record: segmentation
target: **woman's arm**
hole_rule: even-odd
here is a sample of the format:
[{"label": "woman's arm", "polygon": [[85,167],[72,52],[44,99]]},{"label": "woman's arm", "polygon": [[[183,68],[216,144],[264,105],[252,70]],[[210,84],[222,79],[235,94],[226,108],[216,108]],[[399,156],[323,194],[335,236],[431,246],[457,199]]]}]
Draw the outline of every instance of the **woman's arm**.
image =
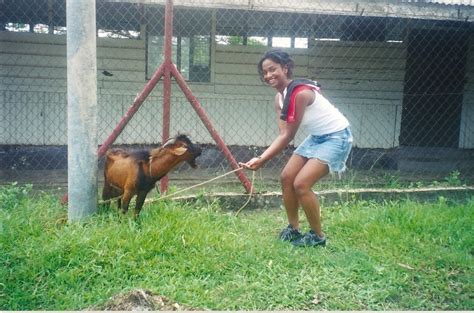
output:
[{"label": "woman's arm", "polygon": [[310,90],[302,90],[295,97],[296,112],[297,112],[295,121],[291,123],[287,123],[279,118],[280,114],[279,96],[277,95],[275,99],[275,106],[278,117],[279,134],[268,148],[263,152],[261,156],[252,159],[246,163],[241,163],[241,165],[251,170],[255,170],[261,167],[269,160],[282,151],[294,138],[303,118],[306,106],[310,104],[314,101],[314,91]]}]

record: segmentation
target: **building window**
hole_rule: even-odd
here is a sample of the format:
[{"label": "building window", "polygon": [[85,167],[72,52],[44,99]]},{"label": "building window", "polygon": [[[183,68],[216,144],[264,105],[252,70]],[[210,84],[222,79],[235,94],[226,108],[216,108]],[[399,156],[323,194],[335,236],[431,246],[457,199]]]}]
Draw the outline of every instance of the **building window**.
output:
[{"label": "building window", "polygon": [[216,43],[219,45],[234,45],[255,46],[267,46],[268,44],[268,38],[266,37],[259,37],[253,36],[249,37],[245,36],[238,36],[220,35],[216,35]]},{"label": "building window", "polygon": [[308,38],[296,37],[297,38],[287,37],[273,37],[272,40],[272,47],[291,48],[308,48]]},{"label": "building window", "polygon": [[[195,35],[188,37],[172,37],[172,61],[186,80],[192,82],[210,82],[210,36]],[[164,36],[149,35],[147,38],[147,79],[150,79],[154,72],[164,60],[163,48],[164,44]]]}]

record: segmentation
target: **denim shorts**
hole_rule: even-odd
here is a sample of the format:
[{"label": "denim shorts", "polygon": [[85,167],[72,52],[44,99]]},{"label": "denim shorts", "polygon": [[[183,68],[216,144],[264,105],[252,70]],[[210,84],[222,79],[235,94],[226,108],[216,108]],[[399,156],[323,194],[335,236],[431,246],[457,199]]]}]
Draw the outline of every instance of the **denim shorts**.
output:
[{"label": "denim shorts", "polygon": [[303,157],[313,159],[318,159],[324,163],[328,164],[330,173],[336,173],[343,172],[346,168],[345,164],[352,148],[353,137],[350,128],[348,127],[340,131],[324,135],[310,135],[295,149],[294,153]]}]

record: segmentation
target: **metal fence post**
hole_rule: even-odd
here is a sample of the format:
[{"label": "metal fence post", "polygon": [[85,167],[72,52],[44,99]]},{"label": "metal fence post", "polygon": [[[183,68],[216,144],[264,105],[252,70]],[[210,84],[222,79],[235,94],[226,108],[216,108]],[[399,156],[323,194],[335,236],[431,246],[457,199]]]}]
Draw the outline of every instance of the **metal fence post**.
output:
[{"label": "metal fence post", "polygon": [[97,84],[96,71],[97,67],[96,54],[96,11],[95,0],[67,0],[66,6],[67,28],[67,94],[68,104],[67,108],[68,150],[68,191],[69,195],[68,210],[68,221],[78,221],[94,213],[97,209]]}]

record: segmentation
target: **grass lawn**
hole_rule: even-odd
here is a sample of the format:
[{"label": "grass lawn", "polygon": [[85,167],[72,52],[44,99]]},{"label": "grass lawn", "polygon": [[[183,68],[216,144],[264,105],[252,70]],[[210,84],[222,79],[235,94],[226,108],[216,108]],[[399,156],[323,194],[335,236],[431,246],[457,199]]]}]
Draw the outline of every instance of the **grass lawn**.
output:
[{"label": "grass lawn", "polygon": [[[279,230],[286,226],[286,215],[282,209],[244,211],[238,216],[220,209],[218,203],[197,202],[192,206],[165,201],[145,206],[138,221],[117,215],[113,210],[101,211],[85,223],[65,224],[66,208],[60,206],[57,199],[47,194],[32,197],[26,187],[11,186],[0,188],[0,310],[79,310],[103,303],[112,295],[138,288],[150,290],[189,308],[217,310],[473,310],[474,198],[458,204],[442,197],[435,203],[417,203],[409,200],[386,203],[367,201],[351,201],[323,207],[323,224],[329,243],[325,248],[296,248],[275,239]],[[302,215],[302,225],[307,231],[307,223]]]}]

